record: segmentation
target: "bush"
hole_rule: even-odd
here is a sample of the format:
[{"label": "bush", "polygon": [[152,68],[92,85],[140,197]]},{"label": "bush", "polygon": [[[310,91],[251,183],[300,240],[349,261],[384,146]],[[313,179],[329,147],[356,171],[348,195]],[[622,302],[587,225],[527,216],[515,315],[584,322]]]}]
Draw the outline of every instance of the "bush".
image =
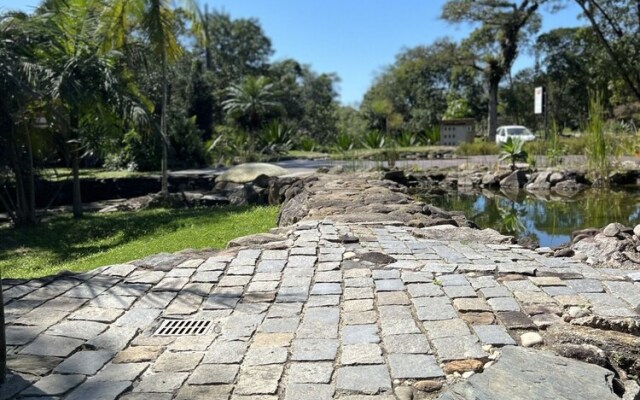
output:
[{"label": "bush", "polygon": [[456,149],[456,154],[463,156],[488,155],[494,155],[499,154],[500,150],[498,146],[494,143],[489,142],[482,140],[480,141],[476,141],[472,143],[463,143],[459,145]]},{"label": "bush", "polygon": [[201,138],[202,132],[197,128],[195,115],[191,117],[177,116],[171,120],[169,128],[170,154],[169,164],[171,168],[196,168],[206,165],[206,159],[204,145]]},{"label": "bush", "polygon": [[160,167],[160,153],[161,155],[160,142],[155,134],[143,135],[133,129],[125,134],[123,139],[124,147],[121,157],[125,164],[133,166],[133,170],[148,171],[157,171]]}]

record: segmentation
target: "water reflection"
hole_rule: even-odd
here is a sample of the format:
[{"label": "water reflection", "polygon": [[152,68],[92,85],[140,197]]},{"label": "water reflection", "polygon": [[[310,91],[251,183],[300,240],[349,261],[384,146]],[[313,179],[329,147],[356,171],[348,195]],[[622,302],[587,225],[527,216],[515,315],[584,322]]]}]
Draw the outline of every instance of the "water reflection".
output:
[{"label": "water reflection", "polygon": [[491,227],[505,234],[515,235],[520,238],[527,237],[538,240],[541,246],[558,246],[568,242],[572,232],[579,229],[595,227],[600,228],[611,222],[619,222],[632,227],[640,222],[640,199],[637,191],[621,190],[600,190],[592,189],[570,199],[552,194],[534,195],[523,191],[511,192],[496,192],[487,190],[463,192],[451,192],[435,195],[427,194],[423,196],[425,201],[447,210],[463,211],[467,217],[483,228]]}]

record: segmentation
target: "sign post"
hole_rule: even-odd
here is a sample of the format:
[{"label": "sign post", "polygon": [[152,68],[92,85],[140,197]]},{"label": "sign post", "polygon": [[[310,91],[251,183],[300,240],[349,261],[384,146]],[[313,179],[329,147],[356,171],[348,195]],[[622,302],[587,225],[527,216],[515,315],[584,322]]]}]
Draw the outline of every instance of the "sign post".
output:
[{"label": "sign post", "polygon": [[534,114],[539,115],[544,114],[544,138],[546,141],[547,135],[547,129],[548,125],[547,116],[547,106],[546,102],[547,98],[545,87],[541,86],[535,88],[534,105]]}]

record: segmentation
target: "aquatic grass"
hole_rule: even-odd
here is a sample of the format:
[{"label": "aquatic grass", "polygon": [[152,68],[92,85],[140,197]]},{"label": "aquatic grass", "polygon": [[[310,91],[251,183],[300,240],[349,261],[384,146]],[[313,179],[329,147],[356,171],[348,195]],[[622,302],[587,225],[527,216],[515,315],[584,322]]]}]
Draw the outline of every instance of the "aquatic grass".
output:
[{"label": "aquatic grass", "polygon": [[605,127],[604,110],[601,96],[597,94],[590,99],[589,106],[589,116],[585,131],[587,136],[585,151],[585,155],[587,159],[587,168],[594,187],[606,187],[608,184],[608,177],[610,169],[609,151],[605,135]]}]

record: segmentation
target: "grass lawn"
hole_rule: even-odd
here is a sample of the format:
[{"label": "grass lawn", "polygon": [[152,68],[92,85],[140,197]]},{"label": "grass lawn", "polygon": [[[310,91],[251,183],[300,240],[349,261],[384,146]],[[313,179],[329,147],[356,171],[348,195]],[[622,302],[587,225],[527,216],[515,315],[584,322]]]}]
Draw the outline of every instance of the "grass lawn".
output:
[{"label": "grass lawn", "polygon": [[224,207],[211,209],[167,210],[162,209],[106,214],[88,214],[82,219],[76,221],[68,214],[56,216],[35,227],[18,229],[0,228],[0,268],[3,278],[34,278],[54,274],[61,270],[84,271],[101,266],[126,262],[160,252],[175,252],[185,249],[224,248],[229,240],[242,236],[267,231],[276,225],[277,207]]},{"label": "grass lawn", "polygon": [[[142,176],[159,175],[161,172],[145,172],[121,170],[108,170],[96,168],[94,169],[80,169],[79,174],[81,179],[85,178],[102,179],[123,178],[138,177]],[[71,179],[72,171],[70,168],[47,168],[41,170],[40,173],[42,178],[52,181],[62,181],[67,179]]]}]

